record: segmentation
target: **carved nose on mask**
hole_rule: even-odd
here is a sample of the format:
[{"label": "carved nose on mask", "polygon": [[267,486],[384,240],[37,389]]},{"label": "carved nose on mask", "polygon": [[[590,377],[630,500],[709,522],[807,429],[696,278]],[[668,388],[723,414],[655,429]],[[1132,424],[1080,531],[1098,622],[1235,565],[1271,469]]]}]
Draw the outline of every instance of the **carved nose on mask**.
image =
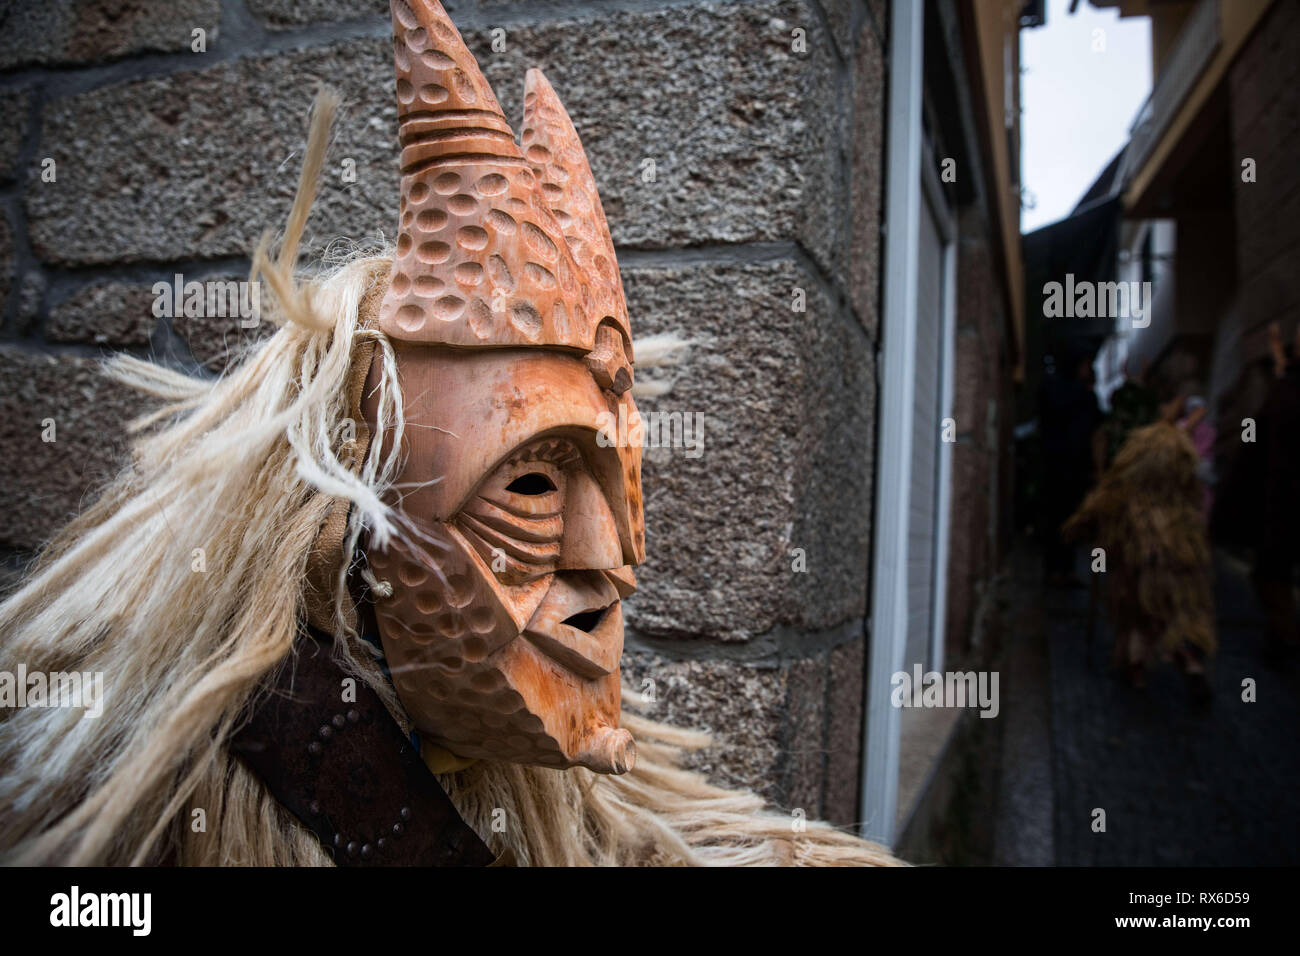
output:
[{"label": "carved nose on mask", "polygon": [[594,477],[582,472],[577,472],[571,476],[567,486],[564,514],[564,526],[558,568],[570,570],[607,570],[621,568],[624,563],[617,526],[612,511]]}]

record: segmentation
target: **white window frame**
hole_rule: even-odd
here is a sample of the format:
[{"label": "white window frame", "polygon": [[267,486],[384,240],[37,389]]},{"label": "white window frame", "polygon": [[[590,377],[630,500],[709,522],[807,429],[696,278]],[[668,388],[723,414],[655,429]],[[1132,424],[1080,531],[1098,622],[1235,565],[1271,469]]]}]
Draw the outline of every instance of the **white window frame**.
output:
[{"label": "white window frame", "polygon": [[[944,244],[941,268],[942,294],[940,419],[951,417],[953,400],[957,231],[922,133],[923,85],[924,1],[894,4],[891,13],[884,263],[881,382],[878,430],[870,637],[864,712],[862,779],[862,835],[891,847],[895,839],[900,753],[900,711],[891,705],[892,676],[903,668],[908,628],[907,586],[919,268],[921,201],[930,204]],[[942,669],[946,611],[951,487],[951,444],[939,442],[932,627],[929,643],[931,669]]]}]

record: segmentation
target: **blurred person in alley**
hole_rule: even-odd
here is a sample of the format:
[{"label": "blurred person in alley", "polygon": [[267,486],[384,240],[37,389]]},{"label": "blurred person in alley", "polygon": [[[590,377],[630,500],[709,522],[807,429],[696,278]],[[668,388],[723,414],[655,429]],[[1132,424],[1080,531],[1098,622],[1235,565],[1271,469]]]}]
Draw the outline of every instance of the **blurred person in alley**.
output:
[{"label": "blurred person in alley", "polygon": [[1092,484],[1099,467],[1102,447],[1100,430],[1101,413],[1093,387],[1092,355],[1083,351],[1070,351],[1065,354],[1059,368],[1049,366],[1039,390],[1039,414],[1043,470],[1042,509],[1047,584],[1054,586],[1080,586],[1075,571],[1074,546],[1061,535],[1062,524],[1077,507]]},{"label": "blurred person in alley", "polygon": [[1280,326],[1275,323],[1269,328],[1269,354],[1272,382],[1264,401],[1253,419],[1253,434],[1249,432],[1250,418],[1243,422],[1242,445],[1225,475],[1212,523],[1216,540],[1246,545],[1253,554],[1252,584],[1267,621],[1266,656],[1276,660],[1294,653],[1300,645],[1293,577],[1300,534],[1300,406],[1300,325],[1292,342],[1285,345]]},{"label": "blurred person in alley", "polygon": [[1210,554],[1204,510],[1204,484],[1198,476],[1200,461],[1193,441],[1180,422],[1194,428],[1204,415],[1186,416],[1184,392],[1178,392],[1161,405],[1157,422],[1133,430],[1098,484],[1062,528],[1067,540],[1083,540],[1103,551],[1094,557],[1094,568],[1104,568],[1110,621],[1114,636],[1112,666],[1135,687],[1145,687],[1148,668],[1161,660],[1173,660],[1186,676],[1194,702],[1204,705],[1210,697],[1206,666],[1216,649]]},{"label": "blurred person in alley", "polygon": [[1179,428],[1185,432],[1191,440],[1197,455],[1197,476],[1202,486],[1202,512],[1208,526],[1213,505],[1213,489],[1215,481],[1214,464],[1214,453],[1217,436],[1217,430],[1208,415],[1209,410],[1207,401],[1196,388],[1188,388],[1177,423]]},{"label": "blurred person in alley", "polygon": [[1106,448],[1106,464],[1113,462],[1131,433],[1136,429],[1154,423],[1159,413],[1159,402],[1157,394],[1147,383],[1149,364],[1144,358],[1137,374],[1132,374],[1127,359],[1123,366],[1124,381],[1110,396],[1111,412],[1105,424]]}]

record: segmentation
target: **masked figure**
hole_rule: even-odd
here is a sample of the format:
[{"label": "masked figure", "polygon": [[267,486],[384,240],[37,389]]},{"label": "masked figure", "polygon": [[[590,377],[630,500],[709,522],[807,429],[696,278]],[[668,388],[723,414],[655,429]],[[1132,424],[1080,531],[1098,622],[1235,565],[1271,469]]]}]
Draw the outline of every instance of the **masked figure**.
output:
[{"label": "masked figure", "polygon": [[[392,342],[407,415],[409,451],[397,483],[408,490],[400,505],[419,533],[412,542],[370,551],[370,564],[395,590],[377,605],[379,628],[401,700],[421,731],[456,754],[616,773],[629,770],[635,753],[630,733],[619,729],[619,662],[623,638],[620,600],[633,590],[633,567],[645,557],[638,448],[602,446],[602,416],[633,418],[631,329],[610,235],[581,142],[552,88],[536,70],[527,73],[521,147],[491,90],[450,22],[433,6],[393,5],[402,177],[400,234],[390,284],[379,310],[378,327]],[[373,401],[363,410],[372,424],[376,415]]]},{"label": "masked figure", "polygon": [[263,244],[253,268],[274,294],[280,330],[218,382],[192,380],[129,358],[115,359],[114,373],[167,403],[142,423],[131,467],[52,545],[28,583],[0,609],[3,666],[104,674],[103,718],[32,708],[6,711],[0,730],[0,801],[16,809],[0,822],[2,858],[27,862],[337,864],[887,863],[886,852],[818,823],[799,833],[752,795],[721,789],[679,767],[680,752],[707,739],[619,712],[623,609],[646,551],[638,448],[612,440],[615,422],[635,422],[632,333],[612,242],[583,148],[565,110],[541,72],[528,71],[520,142],[456,29],[436,0],[392,0],[402,180],[396,249],[300,284],[292,269],[326,141],[332,103],[318,105],[290,228],[273,262]]}]

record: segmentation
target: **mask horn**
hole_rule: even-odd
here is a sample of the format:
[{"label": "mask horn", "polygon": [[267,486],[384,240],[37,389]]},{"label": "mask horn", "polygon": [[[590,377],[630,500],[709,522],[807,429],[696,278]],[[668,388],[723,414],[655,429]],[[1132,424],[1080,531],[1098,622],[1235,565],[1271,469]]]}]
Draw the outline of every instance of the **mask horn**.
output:
[{"label": "mask horn", "polygon": [[522,159],[512,129],[479,66],[438,0],[390,0],[394,34],[394,51],[404,194],[429,178],[424,172],[443,164]]},{"label": "mask horn", "polygon": [[543,194],[563,231],[568,246],[575,260],[591,280],[594,303],[601,321],[612,320],[622,334],[628,362],[632,359],[630,326],[625,298],[609,228],[585,152],[574,125],[551,85],[540,70],[528,69],[525,80],[523,145],[525,159],[541,184]]}]

